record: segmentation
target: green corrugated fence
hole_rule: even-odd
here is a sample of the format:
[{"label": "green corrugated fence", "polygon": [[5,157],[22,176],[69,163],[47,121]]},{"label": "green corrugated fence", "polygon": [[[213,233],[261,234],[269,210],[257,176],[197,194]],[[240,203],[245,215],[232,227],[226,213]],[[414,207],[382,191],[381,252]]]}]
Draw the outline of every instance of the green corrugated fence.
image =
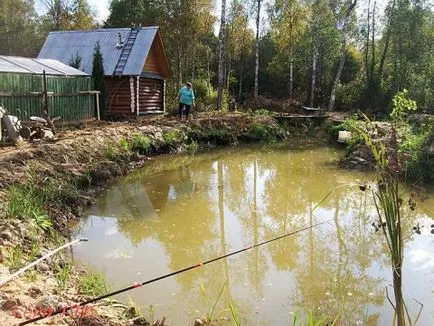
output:
[{"label": "green corrugated fence", "polygon": [[[48,109],[49,113],[52,118],[59,116],[62,118],[59,122],[68,123],[96,119],[95,99],[95,95],[86,93],[80,95],[80,92],[90,92],[94,86],[91,77],[73,76],[75,77],[47,76],[47,90],[49,94],[48,101]],[[6,109],[9,114],[18,116],[21,120],[26,121],[31,116],[42,116],[44,104],[44,98],[43,93],[44,89],[43,76],[39,75],[8,73],[0,73],[0,104]]]}]

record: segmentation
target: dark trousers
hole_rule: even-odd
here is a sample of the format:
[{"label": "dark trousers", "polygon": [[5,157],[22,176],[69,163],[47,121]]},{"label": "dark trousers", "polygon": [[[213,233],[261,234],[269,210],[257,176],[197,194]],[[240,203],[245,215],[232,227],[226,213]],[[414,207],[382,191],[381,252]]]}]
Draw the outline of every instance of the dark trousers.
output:
[{"label": "dark trousers", "polygon": [[187,119],[190,112],[191,106],[192,105],[188,105],[181,102],[179,102],[178,112],[181,118],[183,113],[184,113],[186,117]]}]

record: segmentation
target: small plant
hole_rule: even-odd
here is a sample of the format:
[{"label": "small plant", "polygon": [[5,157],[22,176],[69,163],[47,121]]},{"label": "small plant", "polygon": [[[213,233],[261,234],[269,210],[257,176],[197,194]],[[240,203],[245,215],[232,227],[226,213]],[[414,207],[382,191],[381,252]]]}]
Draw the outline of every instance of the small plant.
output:
[{"label": "small plant", "polygon": [[65,264],[58,273],[58,274],[55,275],[57,283],[60,289],[64,290],[67,286],[70,275],[72,269],[70,265],[66,264]]},{"label": "small plant", "polygon": [[136,134],[133,138],[131,142],[131,150],[140,154],[144,155],[148,155],[150,152],[152,144],[152,142],[150,138],[142,134]]},{"label": "small plant", "polygon": [[102,295],[108,292],[109,290],[105,276],[103,274],[91,272],[83,275],[79,278],[79,285],[80,293],[90,296],[97,296]]},{"label": "small plant", "polygon": [[190,154],[194,155],[195,154],[199,151],[199,145],[196,140],[192,140],[190,144],[185,144],[184,147],[186,151]]},{"label": "small plant", "polygon": [[119,147],[122,151],[127,153],[131,151],[131,147],[132,147],[129,141],[124,137],[122,137],[119,141]]},{"label": "small plant", "polygon": [[109,143],[106,148],[106,157],[111,161],[115,161],[117,159],[117,155],[116,150],[112,143]]},{"label": "small plant", "polygon": [[24,276],[28,282],[35,282],[37,279],[37,271],[35,270],[27,270],[24,274]]},{"label": "small plant", "polygon": [[336,320],[331,321],[327,318],[321,315],[319,315],[311,311],[305,316],[304,320],[301,318],[299,312],[296,312],[293,317],[292,324],[292,326],[299,326],[297,325],[306,326],[319,326],[328,325],[333,326],[337,324],[338,317],[334,319]]},{"label": "small plant", "polygon": [[5,259],[6,261],[7,267],[8,265],[11,271],[16,271],[23,267],[24,265],[24,252],[22,246],[11,247]]},{"label": "small plant", "polygon": [[229,304],[229,309],[232,317],[233,325],[236,326],[240,326],[241,324],[241,319],[239,315],[238,311],[235,305],[230,301]]},{"label": "small plant", "polygon": [[392,111],[390,117],[396,122],[403,122],[406,116],[413,111],[417,111],[417,103],[409,98],[407,89],[403,89],[403,90],[395,94],[392,100]]},{"label": "small plant", "polygon": [[33,218],[35,222],[42,230],[47,231],[51,229],[53,225],[52,221],[51,220],[46,214],[42,214],[40,215],[34,212],[33,213]]},{"label": "small plant", "polygon": [[33,262],[40,253],[40,246],[39,242],[35,241],[33,241],[31,247],[29,254],[28,252],[28,257],[27,261],[29,262]]},{"label": "small plant", "polygon": [[180,131],[176,129],[171,129],[171,130],[163,134],[163,138],[166,144],[170,146],[172,146],[180,142],[182,139],[181,140],[182,135]]},{"label": "small plant", "polygon": [[207,306],[208,312],[206,316],[206,321],[207,323],[211,323],[212,322],[214,313],[217,305],[226,286],[227,282],[228,281],[225,281],[222,286],[215,301],[214,302],[213,306],[211,307],[206,290],[202,282],[200,286],[201,287],[201,291],[205,299],[206,304]]}]

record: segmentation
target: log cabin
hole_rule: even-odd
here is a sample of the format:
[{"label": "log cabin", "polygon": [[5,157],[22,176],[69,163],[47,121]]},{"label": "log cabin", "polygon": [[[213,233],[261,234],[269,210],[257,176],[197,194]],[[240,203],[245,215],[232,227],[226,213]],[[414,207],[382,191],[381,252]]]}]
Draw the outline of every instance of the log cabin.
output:
[{"label": "log cabin", "polygon": [[95,45],[99,43],[103,59],[106,90],[105,111],[109,116],[126,117],[165,113],[165,98],[166,82],[170,74],[168,63],[160,33],[158,27],[142,27],[138,28],[126,28],[100,29],[85,31],[62,31],[49,33],[48,37],[37,58],[58,60],[66,64],[70,64],[75,61],[79,69],[91,75],[92,69]]}]

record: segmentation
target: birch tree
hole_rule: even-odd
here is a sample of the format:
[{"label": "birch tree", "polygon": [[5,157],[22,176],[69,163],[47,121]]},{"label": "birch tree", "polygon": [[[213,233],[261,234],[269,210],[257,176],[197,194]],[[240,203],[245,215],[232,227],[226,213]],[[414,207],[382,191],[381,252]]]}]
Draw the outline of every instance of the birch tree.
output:
[{"label": "birch tree", "polygon": [[328,109],[329,111],[333,110],[335,103],[336,97],[336,93],[337,89],[344,66],[345,62],[345,57],[347,42],[347,33],[351,15],[356,5],[357,0],[347,0],[342,3],[338,1],[331,1],[330,4],[336,20],[336,24],[341,33],[341,43],[340,58],[338,67],[333,83],[329,102]]},{"label": "birch tree", "polygon": [[226,0],[222,0],[220,27],[218,43],[218,83],[217,106],[217,110],[222,110],[223,106],[224,79],[224,56],[225,38],[226,16]]},{"label": "birch tree", "polygon": [[258,97],[258,93],[259,87],[258,83],[259,75],[259,46],[260,28],[260,24],[261,4],[261,0],[257,0],[256,3],[256,32],[255,53],[255,70],[254,91],[254,99],[256,100]]}]

